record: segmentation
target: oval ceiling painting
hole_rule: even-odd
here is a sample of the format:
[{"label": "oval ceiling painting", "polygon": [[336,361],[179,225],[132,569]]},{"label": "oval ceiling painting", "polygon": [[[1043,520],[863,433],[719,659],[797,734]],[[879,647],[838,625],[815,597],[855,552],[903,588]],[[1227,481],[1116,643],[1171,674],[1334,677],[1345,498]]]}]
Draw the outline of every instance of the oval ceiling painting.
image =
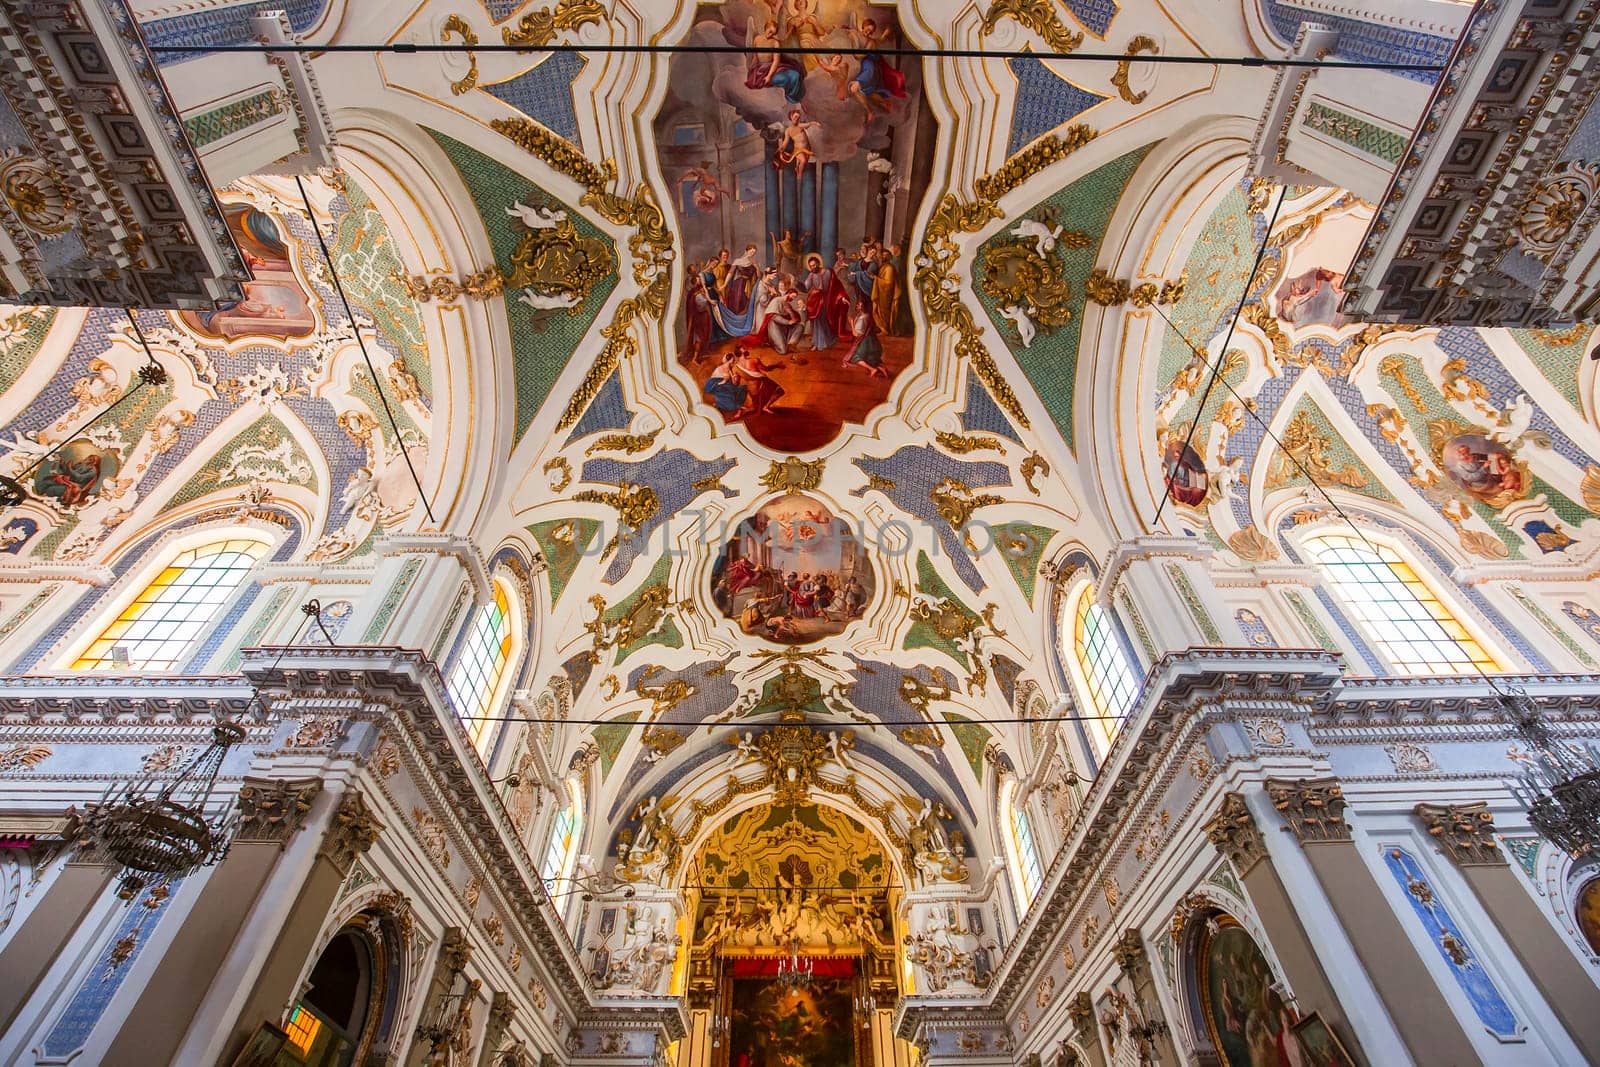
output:
[{"label": "oval ceiling painting", "polygon": [[729,538],[712,571],[712,599],[724,616],[736,620],[744,633],[787,644],[803,644],[841,633],[850,622],[862,615],[874,592],[874,578],[864,547],[845,521],[834,516],[823,503],[802,494],[788,494],[768,502]]},{"label": "oval ceiling painting", "polygon": [[[677,328],[680,362],[695,378],[702,399],[727,424],[742,423],[758,442],[777,451],[802,452],[822,447],[885,400],[893,380],[911,361],[913,349],[907,266],[910,225],[926,190],[935,126],[922,92],[920,60],[875,51],[905,46],[893,8],[854,0],[797,0],[787,5],[735,0],[700,6],[686,44],[750,47],[749,54],[699,53],[673,56],[668,93],[655,127],[660,165],[669,185],[684,244],[685,297]],[[837,46],[837,53],[796,52]]]}]

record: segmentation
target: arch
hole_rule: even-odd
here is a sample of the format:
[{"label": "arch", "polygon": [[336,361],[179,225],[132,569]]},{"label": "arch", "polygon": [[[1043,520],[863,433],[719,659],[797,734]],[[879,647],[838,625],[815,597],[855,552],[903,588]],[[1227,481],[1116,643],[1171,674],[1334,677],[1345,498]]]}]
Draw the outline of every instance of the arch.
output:
[{"label": "arch", "polygon": [[1044,867],[1025,798],[1019,803],[1017,778],[1009,775],[1002,783],[999,793],[999,829],[1003,839],[1005,856],[1018,906],[1017,911],[1019,917],[1028,910],[1042,885]]}]

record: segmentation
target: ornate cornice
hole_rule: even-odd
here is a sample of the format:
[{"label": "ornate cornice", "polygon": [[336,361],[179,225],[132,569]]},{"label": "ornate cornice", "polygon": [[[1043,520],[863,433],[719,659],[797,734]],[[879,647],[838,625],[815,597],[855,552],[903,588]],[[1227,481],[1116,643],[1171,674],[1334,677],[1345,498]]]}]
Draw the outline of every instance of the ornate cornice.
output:
[{"label": "ornate cornice", "polygon": [[135,675],[95,674],[92,678],[81,672],[76,674],[24,676],[0,680],[0,717],[6,724],[45,727],[53,725],[175,725],[208,727],[220,717],[261,726],[269,721],[264,709],[253,703],[250,685],[237,677],[197,677],[178,680]]},{"label": "ornate cornice", "polygon": [[1417,818],[1449,858],[1459,866],[1506,866],[1508,862],[1497,841],[1494,817],[1485,802],[1462,805],[1437,805],[1420,802],[1414,809]]},{"label": "ornate cornice", "polygon": [[1104,562],[1096,589],[1096,600],[1103,607],[1109,607],[1123,574],[1132,563],[1159,558],[1178,558],[1199,561],[1210,560],[1216,552],[1209,544],[1192,537],[1177,535],[1148,535],[1119,541],[1109,552]]},{"label": "ornate cornice", "polygon": [[[460,721],[450,709],[437,668],[422,652],[389,648],[308,646],[243,652],[243,670],[275,714],[288,718],[310,715],[376,722],[407,737],[420,762],[418,769],[442,804],[447,806],[489,881],[513,919],[522,927],[550,975],[568,1001],[578,1006],[597,1003],[576,951],[508,814],[502,805]],[[649,998],[631,998],[625,1003],[650,1011]],[[678,1011],[676,998],[660,998]]]},{"label": "ornate cornice", "polygon": [[1233,865],[1241,878],[1266,856],[1264,839],[1254,818],[1240,793],[1232,792],[1225,795],[1218,811],[1204,826],[1208,839]]},{"label": "ornate cornice", "polygon": [[1350,827],[1343,815],[1347,805],[1337,779],[1329,778],[1288,780],[1268,778],[1264,783],[1265,789],[1275,808],[1282,814],[1289,829],[1301,844],[1350,841],[1352,837]]}]

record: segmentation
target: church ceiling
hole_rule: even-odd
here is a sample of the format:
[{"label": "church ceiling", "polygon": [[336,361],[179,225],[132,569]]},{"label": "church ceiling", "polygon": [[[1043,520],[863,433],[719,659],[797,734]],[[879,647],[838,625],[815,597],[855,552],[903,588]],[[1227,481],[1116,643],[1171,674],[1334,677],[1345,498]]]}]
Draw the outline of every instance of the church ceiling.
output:
[{"label": "church ceiling", "polygon": [[[23,561],[104,560],[165,522],[226,507],[279,512],[300,531],[285,559],[370,568],[384,533],[425,529],[471,537],[486,558],[527,559],[531,651],[517,682],[582,724],[550,764],[593,742],[611,824],[633,826],[645,797],[676,818],[734,803],[769,767],[739,749],[801,719],[849,750],[812,787],[905,827],[907,795],[937,798],[969,829],[994,782],[989,749],[1016,750],[1021,694],[1052,694],[1049,563],[1148,532],[1170,467],[1184,470],[1160,526],[1204,537],[1237,569],[1288,557],[1283,532],[1328,510],[1311,478],[1343,504],[1440,533],[1464,562],[1587,554],[1600,534],[1600,442],[1588,332],[1373,329],[1336,318],[1338,284],[1372,209],[1338,190],[1290,190],[1268,234],[1277,191],[1244,178],[1244,158],[1267,74],[1141,63],[1138,56],[1283,50],[1304,12],[1278,0],[1234,6],[1071,0],[1063,4],[740,0],[696,4],[429,0],[406,11],[373,4],[328,20],[308,1],[291,18],[324,41],[567,43],[580,51],[330,57],[319,77],[342,131],[343,173],[306,184],[358,322],[345,316],[292,180],[249,178],[219,192],[257,277],[245,302],[216,311],[139,319],[168,375],[75,440],[70,432],[129,386],[146,358],[119,311],[8,309],[0,319],[0,472],[16,475],[53,444],[69,443],[30,477],[36,499],[6,516],[0,547]],[[1127,53],[1121,66],[1029,57],[954,60],[895,53],[938,46]],[[1340,38],[1352,56],[1435,54],[1439,42],[1359,31]],[[581,46],[646,42],[749,46],[749,54],[613,54]],[[1226,352],[1222,344],[1262,239],[1268,248]],[[431,521],[403,463],[408,454],[422,478]],[[378,372],[374,381],[354,339],[360,326]],[[161,20],[160,40],[182,43],[176,20]],[[1202,404],[1211,360],[1225,371]]]}]

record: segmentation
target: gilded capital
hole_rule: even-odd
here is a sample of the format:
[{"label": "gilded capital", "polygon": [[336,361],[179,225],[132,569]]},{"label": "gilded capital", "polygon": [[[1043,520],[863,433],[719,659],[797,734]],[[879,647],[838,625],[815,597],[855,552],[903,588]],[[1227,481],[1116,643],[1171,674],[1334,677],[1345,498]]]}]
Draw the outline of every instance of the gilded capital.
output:
[{"label": "gilded capital", "polygon": [[1077,1031],[1081,1033],[1089,1033],[1093,1031],[1095,1023],[1094,1010],[1092,999],[1088,991],[1080,991],[1071,998],[1068,1005],[1068,1013]]},{"label": "gilded capital", "polygon": [[1208,838],[1221,854],[1228,858],[1241,876],[1245,874],[1265,857],[1264,839],[1241,794],[1229,793],[1224,796],[1222,804],[1215,816],[1206,823],[1204,828]]},{"label": "gilded capital", "polygon": [[1079,1067],[1082,1061],[1077,1049],[1064,1039],[1058,1046],[1054,1067]]},{"label": "gilded capital", "polygon": [[1147,953],[1142,937],[1136,928],[1130,927],[1118,938],[1112,949],[1114,959],[1122,970],[1130,975],[1137,975],[1147,962]]},{"label": "gilded capital", "polygon": [[236,840],[279,843],[280,847],[303,826],[316,796],[321,792],[322,782],[313,779],[296,781],[282,780],[246,780],[238,792],[238,825]]},{"label": "gilded capital", "polygon": [[1274,806],[1283,816],[1290,829],[1302,844],[1324,842],[1346,842],[1351,840],[1351,830],[1343,815],[1347,805],[1337,780],[1330,778],[1293,780],[1269,779],[1264,784]]},{"label": "gilded capital", "polygon": [[323,846],[323,851],[339,868],[347,870],[357,856],[365,853],[376,841],[383,827],[370,809],[359,792],[351,791],[345,795],[334,815]]},{"label": "gilded capital", "polygon": [[1438,805],[1420,803],[1413,809],[1426,830],[1458,866],[1505,866],[1508,862],[1498,844],[1493,814],[1484,802],[1462,805]]}]

